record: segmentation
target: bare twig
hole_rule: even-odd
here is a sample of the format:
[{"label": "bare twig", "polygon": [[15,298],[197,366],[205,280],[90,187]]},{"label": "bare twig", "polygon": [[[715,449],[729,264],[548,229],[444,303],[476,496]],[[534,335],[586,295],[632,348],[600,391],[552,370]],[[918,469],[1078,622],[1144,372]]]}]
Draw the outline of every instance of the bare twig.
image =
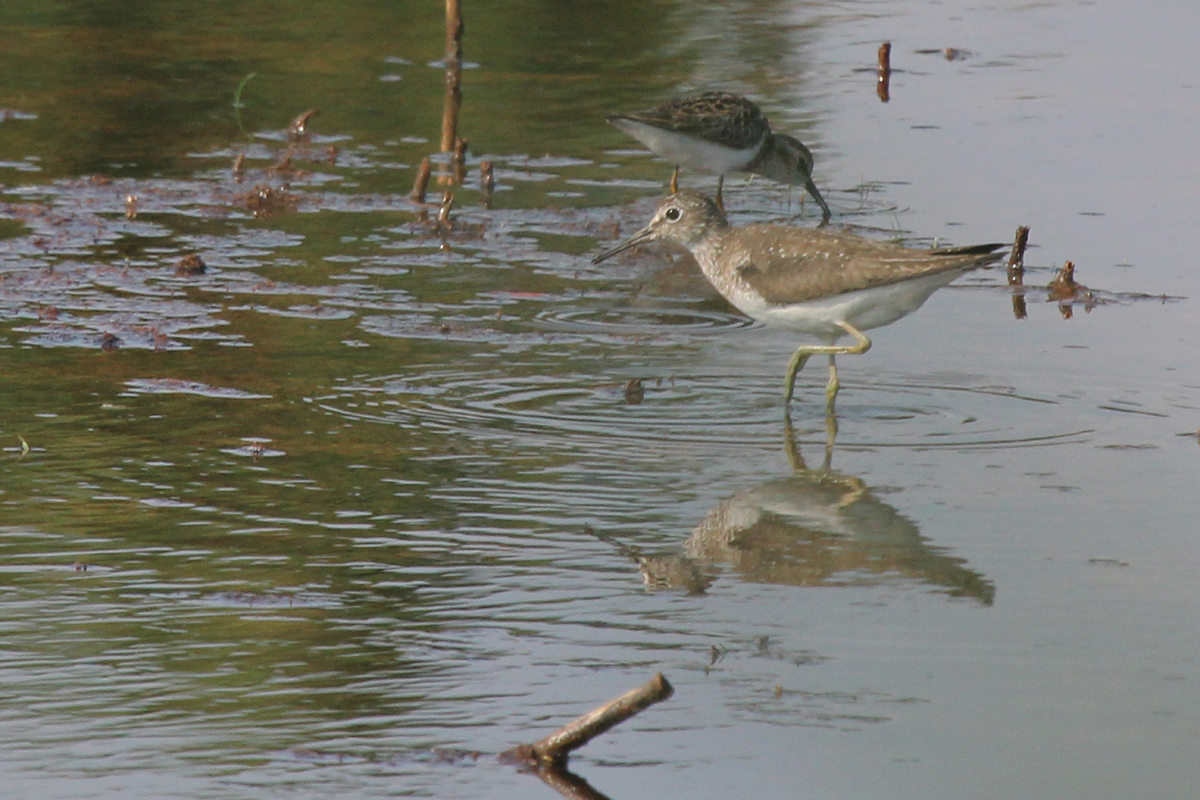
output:
[{"label": "bare twig", "polygon": [[462,53],[461,41],[464,29],[458,0],[446,0],[446,32],[445,79],[446,83],[442,130],[441,152],[453,152],[457,138],[457,120],[461,102],[461,93],[460,89]]},{"label": "bare twig", "polygon": [[[1015,287],[1023,287],[1023,277],[1024,273],[1023,260],[1028,240],[1029,226],[1021,226],[1016,229],[1014,242],[1007,265],[1007,276],[1009,285]],[[1016,319],[1025,319],[1027,315],[1027,308],[1023,288],[1014,293],[1012,298],[1014,315]]]},{"label": "bare twig", "polygon": [[454,196],[450,190],[446,190],[443,194],[443,198],[439,210],[437,217],[436,224],[437,229],[441,231],[447,231],[452,227],[451,216],[451,211],[453,206]]},{"label": "bare twig", "polygon": [[459,69],[457,65],[447,68],[445,79],[446,83],[442,127],[441,152],[453,152],[454,145],[457,139],[457,121],[459,110],[461,106],[460,73]]},{"label": "bare twig", "polygon": [[426,194],[431,172],[431,160],[427,157],[421,161],[410,197],[415,203],[422,204],[426,203]]},{"label": "bare twig", "polygon": [[877,87],[877,94],[882,102],[887,103],[890,98],[890,77],[891,71],[890,60],[891,42],[885,42],[879,47],[878,54]]},{"label": "bare twig", "polygon": [[652,705],[671,696],[673,688],[661,673],[657,673],[651,680],[639,687],[580,717],[556,731],[531,745],[522,745],[501,755],[504,760],[526,763],[536,768],[565,767],[570,752],[580,747],[625,720]]},{"label": "bare twig", "polygon": [[1020,285],[1023,275],[1023,259],[1027,245],[1030,228],[1026,226],[1021,226],[1016,229],[1014,242],[1007,265],[1008,273],[1008,278],[1010,285]]},{"label": "bare twig", "polygon": [[311,109],[303,113],[293,120],[288,129],[288,141],[294,143],[307,141],[310,135],[309,124],[314,117],[320,114],[320,109]]}]

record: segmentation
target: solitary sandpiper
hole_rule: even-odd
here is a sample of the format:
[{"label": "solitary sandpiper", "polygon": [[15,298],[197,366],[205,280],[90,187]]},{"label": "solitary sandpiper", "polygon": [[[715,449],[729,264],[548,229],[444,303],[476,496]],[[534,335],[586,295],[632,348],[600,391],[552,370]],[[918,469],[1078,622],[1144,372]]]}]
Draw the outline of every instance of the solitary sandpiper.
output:
[{"label": "solitary sandpiper", "polygon": [[653,152],[674,162],[675,168],[671,183],[671,193],[678,191],[678,168],[682,166],[720,175],[716,197],[719,205],[724,174],[739,171],[753,172],[786,184],[803,185],[821,207],[824,222],[831,218],[831,211],[812,180],[813,158],[806,146],[793,136],[773,134],[765,116],[756,104],[741,96],[725,92],[707,92],[702,94],[678,99],[648,110],[611,115],[607,118],[610,123],[638,140]]},{"label": "solitary sandpiper", "polygon": [[[714,199],[683,189],[662,202],[648,226],[592,259],[595,264],[633,246],[656,240],[673,242],[688,248],[713,286],[740,311],[762,322],[815,337],[825,344],[799,346],[791,359],[785,381],[785,405],[791,401],[796,375],[812,354],[829,354],[830,376],[826,391],[827,410],[831,411],[839,386],[834,355],[865,352],[872,344],[862,331],[887,325],[918,309],[932,293],[967,270],[999,259],[1000,244],[919,250],[842,233],[780,225],[730,226]],[[855,344],[836,346],[835,342],[845,334],[854,338]]]}]

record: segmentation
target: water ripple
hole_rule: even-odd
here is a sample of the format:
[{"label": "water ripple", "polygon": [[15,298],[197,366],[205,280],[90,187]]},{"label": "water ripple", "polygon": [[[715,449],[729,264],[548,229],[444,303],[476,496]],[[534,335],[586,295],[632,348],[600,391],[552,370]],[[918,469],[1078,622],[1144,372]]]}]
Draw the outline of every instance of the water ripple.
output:
[{"label": "water ripple", "polygon": [[[330,393],[313,399],[322,410],[353,419],[399,425],[459,430],[470,425],[477,436],[540,437],[544,447],[574,447],[584,442],[609,452],[628,452],[630,440],[664,446],[700,443],[751,447],[774,446],[779,440],[783,415],[775,381],[751,381],[743,376],[704,374],[647,375],[644,368],[631,368],[628,377],[582,372],[574,374],[513,374],[475,368],[464,371],[446,369],[380,377],[338,386]],[[1056,401],[988,387],[966,387],[916,383],[872,382],[843,393],[839,407],[839,447],[858,449],[887,448],[1005,448],[1077,443],[1089,440],[1091,428],[1051,429],[1019,419],[1033,407]],[[793,413],[802,442],[824,443],[826,429],[819,388],[804,386],[799,393],[804,400],[793,403]],[[514,365],[527,373],[530,365]]]}]

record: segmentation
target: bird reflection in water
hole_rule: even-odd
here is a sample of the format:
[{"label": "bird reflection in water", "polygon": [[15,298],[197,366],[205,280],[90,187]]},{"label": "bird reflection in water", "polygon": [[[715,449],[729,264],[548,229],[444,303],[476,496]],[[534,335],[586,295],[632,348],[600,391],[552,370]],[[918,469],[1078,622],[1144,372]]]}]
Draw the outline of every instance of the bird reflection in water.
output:
[{"label": "bird reflection in water", "polygon": [[836,420],[831,413],[826,419],[827,438],[824,462],[820,468],[807,468],[796,444],[790,418],[785,418],[785,443],[793,474],[767,481],[726,498],[703,519],[692,532],[681,555],[638,559],[643,576],[649,588],[676,588],[702,594],[716,578],[718,565],[729,565],[743,580],[799,586],[864,586],[910,582],[925,583],[951,596],[972,598],[982,604],[991,605],[995,587],[980,574],[968,568],[964,560],[951,555],[922,536],[916,524],[873,494],[862,480],[834,471],[831,466]]}]

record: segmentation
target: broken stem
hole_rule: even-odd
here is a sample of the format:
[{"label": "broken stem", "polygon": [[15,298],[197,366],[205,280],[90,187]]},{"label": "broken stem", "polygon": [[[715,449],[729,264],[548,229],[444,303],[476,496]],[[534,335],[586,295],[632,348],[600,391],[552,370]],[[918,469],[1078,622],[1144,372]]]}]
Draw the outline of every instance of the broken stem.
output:
[{"label": "broken stem", "polygon": [[1007,264],[1008,274],[1008,281],[1010,285],[1021,285],[1023,276],[1023,258],[1027,246],[1030,229],[1028,226],[1021,226],[1016,229],[1014,244]]},{"label": "broken stem", "polygon": [[410,197],[416,204],[424,204],[426,201],[426,194],[431,172],[431,160],[427,157],[421,161]]},{"label": "broken stem", "polygon": [[565,764],[570,752],[580,747],[618,724],[648,707],[671,696],[673,688],[661,673],[657,673],[651,680],[639,687],[580,717],[532,745],[530,749],[535,759],[544,766]]},{"label": "broken stem", "polygon": [[441,151],[449,153],[453,152],[457,138],[457,121],[461,100],[460,82],[461,78],[462,48],[461,41],[464,29],[458,0],[446,0],[446,18],[445,95],[442,126]]},{"label": "broken stem", "polygon": [[877,94],[880,100],[886,104],[890,98],[890,77],[891,71],[890,60],[891,42],[885,42],[878,48]]}]

